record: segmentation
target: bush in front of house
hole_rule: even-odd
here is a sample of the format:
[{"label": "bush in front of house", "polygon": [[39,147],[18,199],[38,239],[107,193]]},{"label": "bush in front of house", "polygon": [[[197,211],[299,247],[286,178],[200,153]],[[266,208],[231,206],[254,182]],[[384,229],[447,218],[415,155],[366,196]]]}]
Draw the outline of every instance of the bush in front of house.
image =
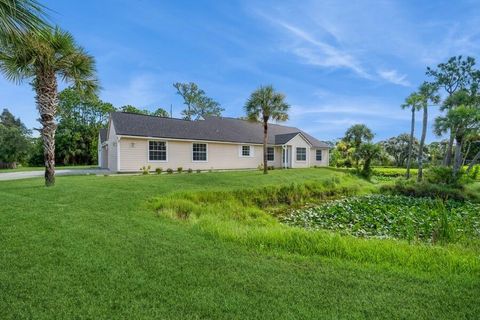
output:
[{"label": "bush in front of house", "polygon": [[182,173],[183,172],[183,168],[182,167],[178,167],[177,170],[178,173]]},{"label": "bush in front of house", "polygon": [[144,166],[140,168],[140,172],[141,171],[143,175],[148,175],[151,168],[151,167],[149,164],[148,166]]},{"label": "bush in front of house", "polygon": [[190,167],[187,171],[187,173],[192,173],[193,171]]},{"label": "bush in front of house", "polygon": [[163,170],[162,168],[156,168],[155,171],[157,174],[161,174]]},{"label": "bush in front of house", "polygon": [[199,169],[196,170],[197,173],[201,173],[201,170]]},{"label": "bush in front of house", "polygon": [[173,174],[173,169],[169,168],[165,171],[167,171],[167,174]]}]

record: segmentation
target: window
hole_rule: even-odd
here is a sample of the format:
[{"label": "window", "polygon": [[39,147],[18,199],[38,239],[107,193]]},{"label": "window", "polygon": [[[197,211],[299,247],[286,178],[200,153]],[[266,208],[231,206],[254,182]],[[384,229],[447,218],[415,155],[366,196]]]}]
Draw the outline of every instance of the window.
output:
[{"label": "window", "polygon": [[167,155],[166,142],[162,141],[149,141],[149,161],[166,161],[167,157]]},{"label": "window", "polygon": [[267,147],[267,160],[270,161],[274,161],[274,147]]},{"label": "window", "polygon": [[207,144],[201,143],[193,143],[192,148],[192,157],[193,161],[207,161]]},{"label": "window", "polygon": [[296,160],[299,161],[306,161],[306,148],[304,147],[297,147],[296,150]]},{"label": "window", "polygon": [[242,156],[245,157],[249,157],[251,155],[251,151],[250,146],[242,146],[241,153]]},{"label": "window", "polygon": [[318,150],[317,148],[316,153],[316,161],[322,161],[322,150]]}]

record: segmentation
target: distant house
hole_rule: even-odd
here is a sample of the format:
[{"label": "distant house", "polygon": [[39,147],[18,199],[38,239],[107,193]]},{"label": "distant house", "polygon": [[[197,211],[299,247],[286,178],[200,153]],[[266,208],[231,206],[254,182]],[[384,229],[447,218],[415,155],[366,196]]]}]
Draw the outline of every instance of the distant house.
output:
[{"label": "distant house", "polygon": [[[259,123],[227,117],[207,117],[203,120],[192,121],[118,112],[113,112],[109,118],[108,128],[101,130],[99,136],[99,166],[115,172],[130,172],[139,171],[141,167],[150,165],[152,170],[159,168],[175,170],[179,167],[196,170],[223,169],[243,169],[256,168],[263,163],[263,126]],[[268,165],[280,168],[298,168],[315,166],[327,166],[329,159],[329,145],[296,128],[275,124],[269,124],[268,137]]]}]

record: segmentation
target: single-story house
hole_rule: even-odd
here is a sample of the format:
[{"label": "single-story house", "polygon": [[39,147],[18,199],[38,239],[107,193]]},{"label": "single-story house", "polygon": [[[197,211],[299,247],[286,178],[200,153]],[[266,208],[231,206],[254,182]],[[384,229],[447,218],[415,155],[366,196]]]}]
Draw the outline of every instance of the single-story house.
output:
[{"label": "single-story house", "polygon": [[[175,170],[179,167],[196,170],[223,169],[251,169],[256,168],[263,163],[263,124],[234,118],[209,116],[202,120],[192,121],[120,112],[112,112],[106,129],[100,130],[98,156],[100,167],[116,172],[134,172],[145,166],[150,166],[152,171],[158,168]],[[298,168],[316,166],[329,166],[329,145],[296,128],[275,124],[268,124],[268,165],[280,168]]]}]

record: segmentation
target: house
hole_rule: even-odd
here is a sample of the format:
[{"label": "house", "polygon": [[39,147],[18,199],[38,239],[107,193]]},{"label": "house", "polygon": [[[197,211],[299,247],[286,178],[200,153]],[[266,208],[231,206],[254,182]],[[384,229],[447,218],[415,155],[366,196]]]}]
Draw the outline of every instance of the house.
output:
[{"label": "house", "polygon": [[[193,121],[119,112],[112,112],[107,127],[99,132],[99,166],[115,172],[134,172],[145,166],[150,166],[152,171],[158,168],[175,170],[179,167],[196,170],[223,169],[245,169],[256,168],[263,163],[263,128],[262,124],[239,119],[224,117],[206,117],[202,120]],[[294,127],[273,124],[269,124],[268,133],[268,165],[280,168],[298,168],[315,166],[328,166],[329,158],[329,145]]]}]

